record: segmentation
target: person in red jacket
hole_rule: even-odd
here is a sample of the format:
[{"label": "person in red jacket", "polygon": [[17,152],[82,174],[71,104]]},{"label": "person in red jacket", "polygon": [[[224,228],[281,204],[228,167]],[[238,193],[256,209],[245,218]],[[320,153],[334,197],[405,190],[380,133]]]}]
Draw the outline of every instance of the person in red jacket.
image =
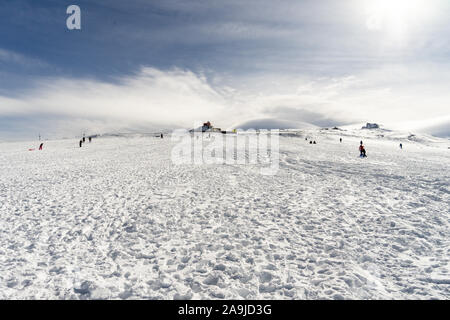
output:
[{"label": "person in red jacket", "polygon": [[361,140],[359,149],[360,153],[360,157],[366,157],[366,151],[364,146]]}]

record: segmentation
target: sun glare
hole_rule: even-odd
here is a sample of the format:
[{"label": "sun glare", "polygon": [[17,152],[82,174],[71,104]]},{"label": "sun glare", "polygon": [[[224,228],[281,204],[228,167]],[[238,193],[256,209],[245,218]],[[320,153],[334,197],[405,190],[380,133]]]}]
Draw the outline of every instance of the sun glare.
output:
[{"label": "sun glare", "polygon": [[368,18],[366,22],[367,28],[370,30],[381,30],[394,35],[403,35],[407,30],[409,25],[426,12],[426,0],[377,0],[375,1],[369,1],[367,8]]}]

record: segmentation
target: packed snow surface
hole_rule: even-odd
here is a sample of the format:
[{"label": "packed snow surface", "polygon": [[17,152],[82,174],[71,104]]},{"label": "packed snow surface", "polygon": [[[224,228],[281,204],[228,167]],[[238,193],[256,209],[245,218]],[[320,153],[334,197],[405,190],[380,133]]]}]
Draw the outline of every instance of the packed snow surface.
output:
[{"label": "packed snow surface", "polygon": [[[280,139],[280,165],[275,176],[260,175],[259,165],[193,164],[175,165],[171,160],[171,151],[176,142],[151,136],[101,137],[79,148],[77,140],[45,141],[44,150],[27,151],[38,146],[38,142],[0,143],[0,299],[348,299],[415,299],[450,299],[450,270],[449,207],[450,155],[449,140],[378,130],[308,130],[284,132]],[[364,159],[358,158],[358,145],[362,138],[369,156]],[[305,138],[317,140],[312,146]]]}]

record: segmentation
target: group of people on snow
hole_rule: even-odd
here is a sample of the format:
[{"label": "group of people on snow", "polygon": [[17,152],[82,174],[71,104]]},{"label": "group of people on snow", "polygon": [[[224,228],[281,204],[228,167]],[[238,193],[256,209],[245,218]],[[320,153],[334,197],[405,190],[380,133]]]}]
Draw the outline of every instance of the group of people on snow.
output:
[{"label": "group of people on snow", "polygon": [[[82,139],[80,139],[79,143],[79,147],[81,148],[84,142],[85,144],[86,140],[86,139],[84,135],[83,135]],[[88,139],[89,143],[93,142],[92,141],[92,136],[89,136]]]},{"label": "group of people on snow", "polygon": [[[309,143],[312,144],[316,144],[316,141],[314,140],[310,140]],[[308,139],[306,136],[305,141],[308,141]]]},{"label": "group of people on snow", "polygon": [[[363,144],[363,142],[361,139],[359,149],[360,153],[360,157],[367,157],[366,150]],[[309,143],[312,144],[316,144],[316,141],[314,140],[309,140]],[[340,144],[343,140],[341,136],[339,139]],[[308,139],[309,138],[305,137],[305,141],[308,141]],[[400,148],[402,148],[402,144],[400,142]]]},{"label": "group of people on snow", "polygon": [[[365,146],[364,147],[363,142],[361,139],[359,149],[360,153],[360,157],[367,157]],[[82,139],[80,139],[79,144],[80,149],[86,140],[85,136],[83,135]],[[39,147],[39,150],[43,150],[43,147],[44,143],[41,143]],[[92,136],[89,136],[88,139],[89,143],[93,142],[92,141]],[[316,141],[314,140],[310,140],[309,143],[312,144],[316,144]],[[400,149],[403,149],[403,146],[401,142],[399,145]],[[161,133],[160,136],[161,140],[163,137],[163,133]],[[339,140],[341,144],[343,140],[341,137]],[[308,141],[308,139],[309,138],[305,137],[305,141]]]}]

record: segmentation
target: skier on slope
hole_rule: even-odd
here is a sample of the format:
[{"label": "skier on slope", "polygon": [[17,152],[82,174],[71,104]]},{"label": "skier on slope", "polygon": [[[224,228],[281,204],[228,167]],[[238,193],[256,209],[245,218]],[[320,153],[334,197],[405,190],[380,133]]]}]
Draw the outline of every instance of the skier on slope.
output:
[{"label": "skier on slope", "polygon": [[41,143],[39,147],[39,150],[43,150],[43,143]]}]

